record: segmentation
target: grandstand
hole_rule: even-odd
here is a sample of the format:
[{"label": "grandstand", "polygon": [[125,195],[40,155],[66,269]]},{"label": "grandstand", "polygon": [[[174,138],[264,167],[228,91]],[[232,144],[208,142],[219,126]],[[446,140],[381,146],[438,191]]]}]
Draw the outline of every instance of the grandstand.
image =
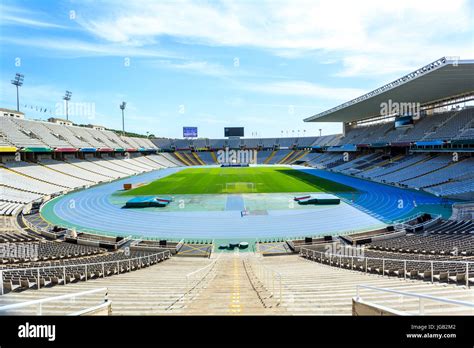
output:
[{"label": "grandstand", "polygon": [[[474,96],[473,80],[466,77],[452,82],[452,76],[472,76],[473,61],[459,61],[455,67],[449,59],[443,58],[368,94],[307,119],[308,122],[343,122],[343,134],[297,137],[210,139],[181,139],[129,137],[108,130],[12,117],[7,113],[0,117],[0,214],[3,218],[0,247],[34,251],[33,255],[9,254],[0,256],[1,306],[57,295],[65,295],[105,288],[109,289],[114,314],[318,314],[358,314],[362,310],[360,296],[372,310],[395,314],[417,314],[416,298],[427,295],[446,302],[446,306],[426,305],[422,314],[474,314],[464,302],[472,301],[474,278],[474,225],[472,221],[472,202],[474,198],[474,107],[465,104]],[[253,187],[252,191],[221,195],[203,194],[172,194],[169,207],[145,210],[121,209],[125,201],[121,194],[126,184],[137,187],[165,178],[177,179],[210,167],[219,169],[218,150],[257,150],[257,166],[277,168],[293,179],[310,183],[309,175],[330,187],[341,200],[340,206],[291,206],[293,195],[283,192],[255,193],[257,183],[238,179],[233,171],[231,187]],[[408,103],[414,95],[421,104],[420,116],[410,115],[410,126],[398,128],[396,121],[405,115],[381,115],[380,103],[390,99]],[[78,300],[73,303],[44,309],[50,314],[69,314],[94,305],[91,299]],[[228,306],[235,284],[239,286],[240,300]],[[28,305],[17,308],[15,314],[33,314]],[[278,186],[276,182],[263,180],[259,185]],[[208,182],[196,176],[196,186]],[[388,287],[395,293],[381,295]],[[398,296],[408,296],[407,301],[399,301]],[[240,242],[250,247],[239,249]],[[364,254],[353,256],[354,249]]]}]

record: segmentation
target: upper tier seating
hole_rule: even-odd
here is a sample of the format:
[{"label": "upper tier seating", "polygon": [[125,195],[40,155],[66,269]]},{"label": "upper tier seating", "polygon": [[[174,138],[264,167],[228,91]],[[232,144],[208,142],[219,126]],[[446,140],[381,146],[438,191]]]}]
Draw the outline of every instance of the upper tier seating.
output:
[{"label": "upper tier seating", "polygon": [[463,109],[448,111],[425,116],[416,122],[413,128],[395,129],[393,121],[365,126],[356,126],[347,130],[345,137],[342,137],[338,145],[351,144],[395,143],[400,142],[409,142],[433,140],[467,139],[471,137],[471,130],[474,129],[474,107],[467,107]]},{"label": "upper tier seating", "polygon": [[87,148],[94,147],[89,143],[88,143],[86,139],[82,137],[78,134],[74,132],[75,127],[69,127],[54,123],[46,122],[45,121],[44,126],[51,130],[53,133],[57,134],[66,140],[72,147],[77,148]]},{"label": "upper tier seating", "polygon": [[9,143],[13,144],[14,146],[21,147],[44,147],[47,145],[33,134],[28,133],[21,129],[12,119],[5,117],[0,117],[0,132],[2,133],[3,137],[7,139]]},{"label": "upper tier seating", "polygon": [[209,147],[212,149],[220,149],[224,148],[225,144],[225,140],[223,139],[209,139]]},{"label": "upper tier seating", "polygon": [[297,138],[278,138],[277,141],[279,146],[281,147],[285,147],[290,148],[297,144]]},{"label": "upper tier seating", "polygon": [[167,150],[171,149],[171,139],[165,138],[155,138],[154,140],[153,138],[154,145],[161,149]]},{"label": "upper tier seating", "polygon": [[72,146],[60,135],[53,133],[50,129],[46,127],[44,122],[32,121],[20,119],[12,119],[13,122],[17,124],[19,128],[33,135],[44,143],[51,147],[58,148],[67,148]]},{"label": "upper tier seating", "polygon": [[7,146],[13,145],[20,148],[25,147],[77,148],[136,148],[155,149],[157,148],[150,139],[124,136],[120,137],[112,131],[106,130],[99,130],[88,127],[62,125],[50,122],[21,119],[16,119],[0,116],[0,144],[3,143]]},{"label": "upper tier seating", "polygon": [[261,143],[261,139],[253,138],[249,138],[251,139],[244,139],[244,144],[246,148],[257,148],[262,145]]},{"label": "upper tier seating", "polygon": [[264,148],[273,148],[277,143],[277,139],[273,138],[263,138],[262,140],[261,138],[261,143]]}]

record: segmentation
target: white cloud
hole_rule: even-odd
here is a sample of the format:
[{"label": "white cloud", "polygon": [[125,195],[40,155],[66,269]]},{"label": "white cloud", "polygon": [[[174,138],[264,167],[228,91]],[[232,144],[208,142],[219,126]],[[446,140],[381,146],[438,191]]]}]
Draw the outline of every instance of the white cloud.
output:
[{"label": "white cloud", "polygon": [[365,91],[354,88],[343,88],[329,87],[305,81],[297,81],[268,82],[270,83],[250,83],[241,85],[244,89],[256,92],[277,95],[299,96],[338,100],[346,100],[351,99],[363,94]]},{"label": "white cloud", "polygon": [[205,61],[190,61],[178,62],[167,60],[159,60],[152,63],[156,66],[175,70],[185,72],[195,73],[203,75],[218,77],[222,77],[231,75],[232,71],[222,65]]},{"label": "white cloud", "polygon": [[[4,5],[6,4],[0,4],[0,24],[5,26],[8,25],[23,26],[41,28],[45,28],[66,29],[66,27],[58,24],[53,23],[51,19],[48,21],[48,16],[44,13],[33,12],[23,8]],[[44,20],[39,20],[36,18],[41,18]]]},{"label": "white cloud", "polygon": [[60,54],[70,57],[99,56],[141,57],[156,58],[172,58],[177,59],[182,58],[171,52],[154,48],[146,48],[124,45],[108,43],[107,44],[95,43],[79,40],[42,37],[27,38],[9,37],[0,37],[0,43],[26,46],[30,48],[36,48],[49,55],[53,50],[55,55]]},{"label": "white cloud", "polygon": [[[100,2],[75,3],[77,17],[74,23],[99,40],[93,41],[41,38],[2,38],[6,42],[58,51],[70,55],[82,56],[87,55],[158,57],[176,57],[176,54],[158,49],[162,39],[166,37],[182,43],[214,46],[253,47],[269,51],[276,55],[291,59],[309,56],[324,63],[331,62],[342,63],[342,68],[335,76],[378,75],[389,75],[407,72],[442,56],[449,55],[471,58],[473,29],[472,22],[472,6],[468,0],[453,0],[448,3],[443,0],[376,0],[354,1],[335,0],[253,1],[153,1],[141,0],[122,2],[105,0]],[[2,6],[3,13],[0,17],[5,23],[43,27],[58,27],[46,16],[17,7]],[[179,64],[169,64],[171,68],[201,73],[212,76],[222,76],[228,74],[230,69],[196,59],[196,61]]]},{"label": "white cloud", "polygon": [[2,15],[0,18],[3,25],[11,24],[16,25],[21,25],[34,27],[45,28],[58,28],[65,29],[66,27],[59,25],[53,23],[40,21],[32,19],[25,18],[9,15]]},{"label": "white cloud", "polygon": [[[104,40],[116,43],[132,43],[145,46],[163,36],[170,36],[181,42],[220,46],[249,46],[270,50],[278,55],[291,58],[323,52],[330,58],[334,55],[343,58],[344,69],[339,74],[343,76],[362,74],[387,74],[411,69],[447,54],[455,55],[468,54],[469,42],[453,39],[472,34],[472,9],[467,0],[454,0],[447,3],[441,0],[431,0],[413,1],[407,0],[379,1],[375,0],[357,1],[261,1],[257,2],[231,1],[209,2],[200,1],[154,2],[136,0],[127,4],[101,3],[101,10],[91,9],[79,22],[87,31]],[[374,62],[388,63],[388,68],[380,69]]]}]

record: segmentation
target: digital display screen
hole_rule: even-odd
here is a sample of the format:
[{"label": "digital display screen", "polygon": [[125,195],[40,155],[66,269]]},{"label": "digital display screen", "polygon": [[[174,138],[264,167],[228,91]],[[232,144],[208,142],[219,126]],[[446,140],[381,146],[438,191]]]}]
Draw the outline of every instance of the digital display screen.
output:
[{"label": "digital display screen", "polygon": [[198,128],[196,127],[183,127],[183,137],[186,138],[197,138],[198,134]]},{"label": "digital display screen", "polygon": [[413,127],[414,123],[412,116],[403,116],[395,119],[395,128]]},{"label": "digital display screen", "polygon": [[225,127],[224,130],[224,136],[227,137],[243,137],[244,135],[244,127]]}]

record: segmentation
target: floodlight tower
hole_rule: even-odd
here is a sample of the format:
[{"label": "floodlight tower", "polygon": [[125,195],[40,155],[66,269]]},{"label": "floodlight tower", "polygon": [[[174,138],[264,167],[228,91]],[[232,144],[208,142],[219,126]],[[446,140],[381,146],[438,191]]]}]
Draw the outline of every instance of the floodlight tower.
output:
[{"label": "floodlight tower", "polygon": [[68,120],[68,103],[71,98],[72,94],[72,92],[68,91],[66,91],[64,96],[63,99],[64,101],[65,99],[66,107],[66,120]]},{"label": "floodlight tower", "polygon": [[122,133],[123,137],[125,135],[124,122],[124,111],[126,106],[126,102],[122,102],[120,105],[120,109],[122,110]]},{"label": "floodlight tower", "polygon": [[19,86],[20,88],[23,84],[24,79],[24,75],[19,73],[16,73],[15,78],[12,80],[11,81],[12,84],[16,86],[17,98],[17,110],[19,113]]}]

